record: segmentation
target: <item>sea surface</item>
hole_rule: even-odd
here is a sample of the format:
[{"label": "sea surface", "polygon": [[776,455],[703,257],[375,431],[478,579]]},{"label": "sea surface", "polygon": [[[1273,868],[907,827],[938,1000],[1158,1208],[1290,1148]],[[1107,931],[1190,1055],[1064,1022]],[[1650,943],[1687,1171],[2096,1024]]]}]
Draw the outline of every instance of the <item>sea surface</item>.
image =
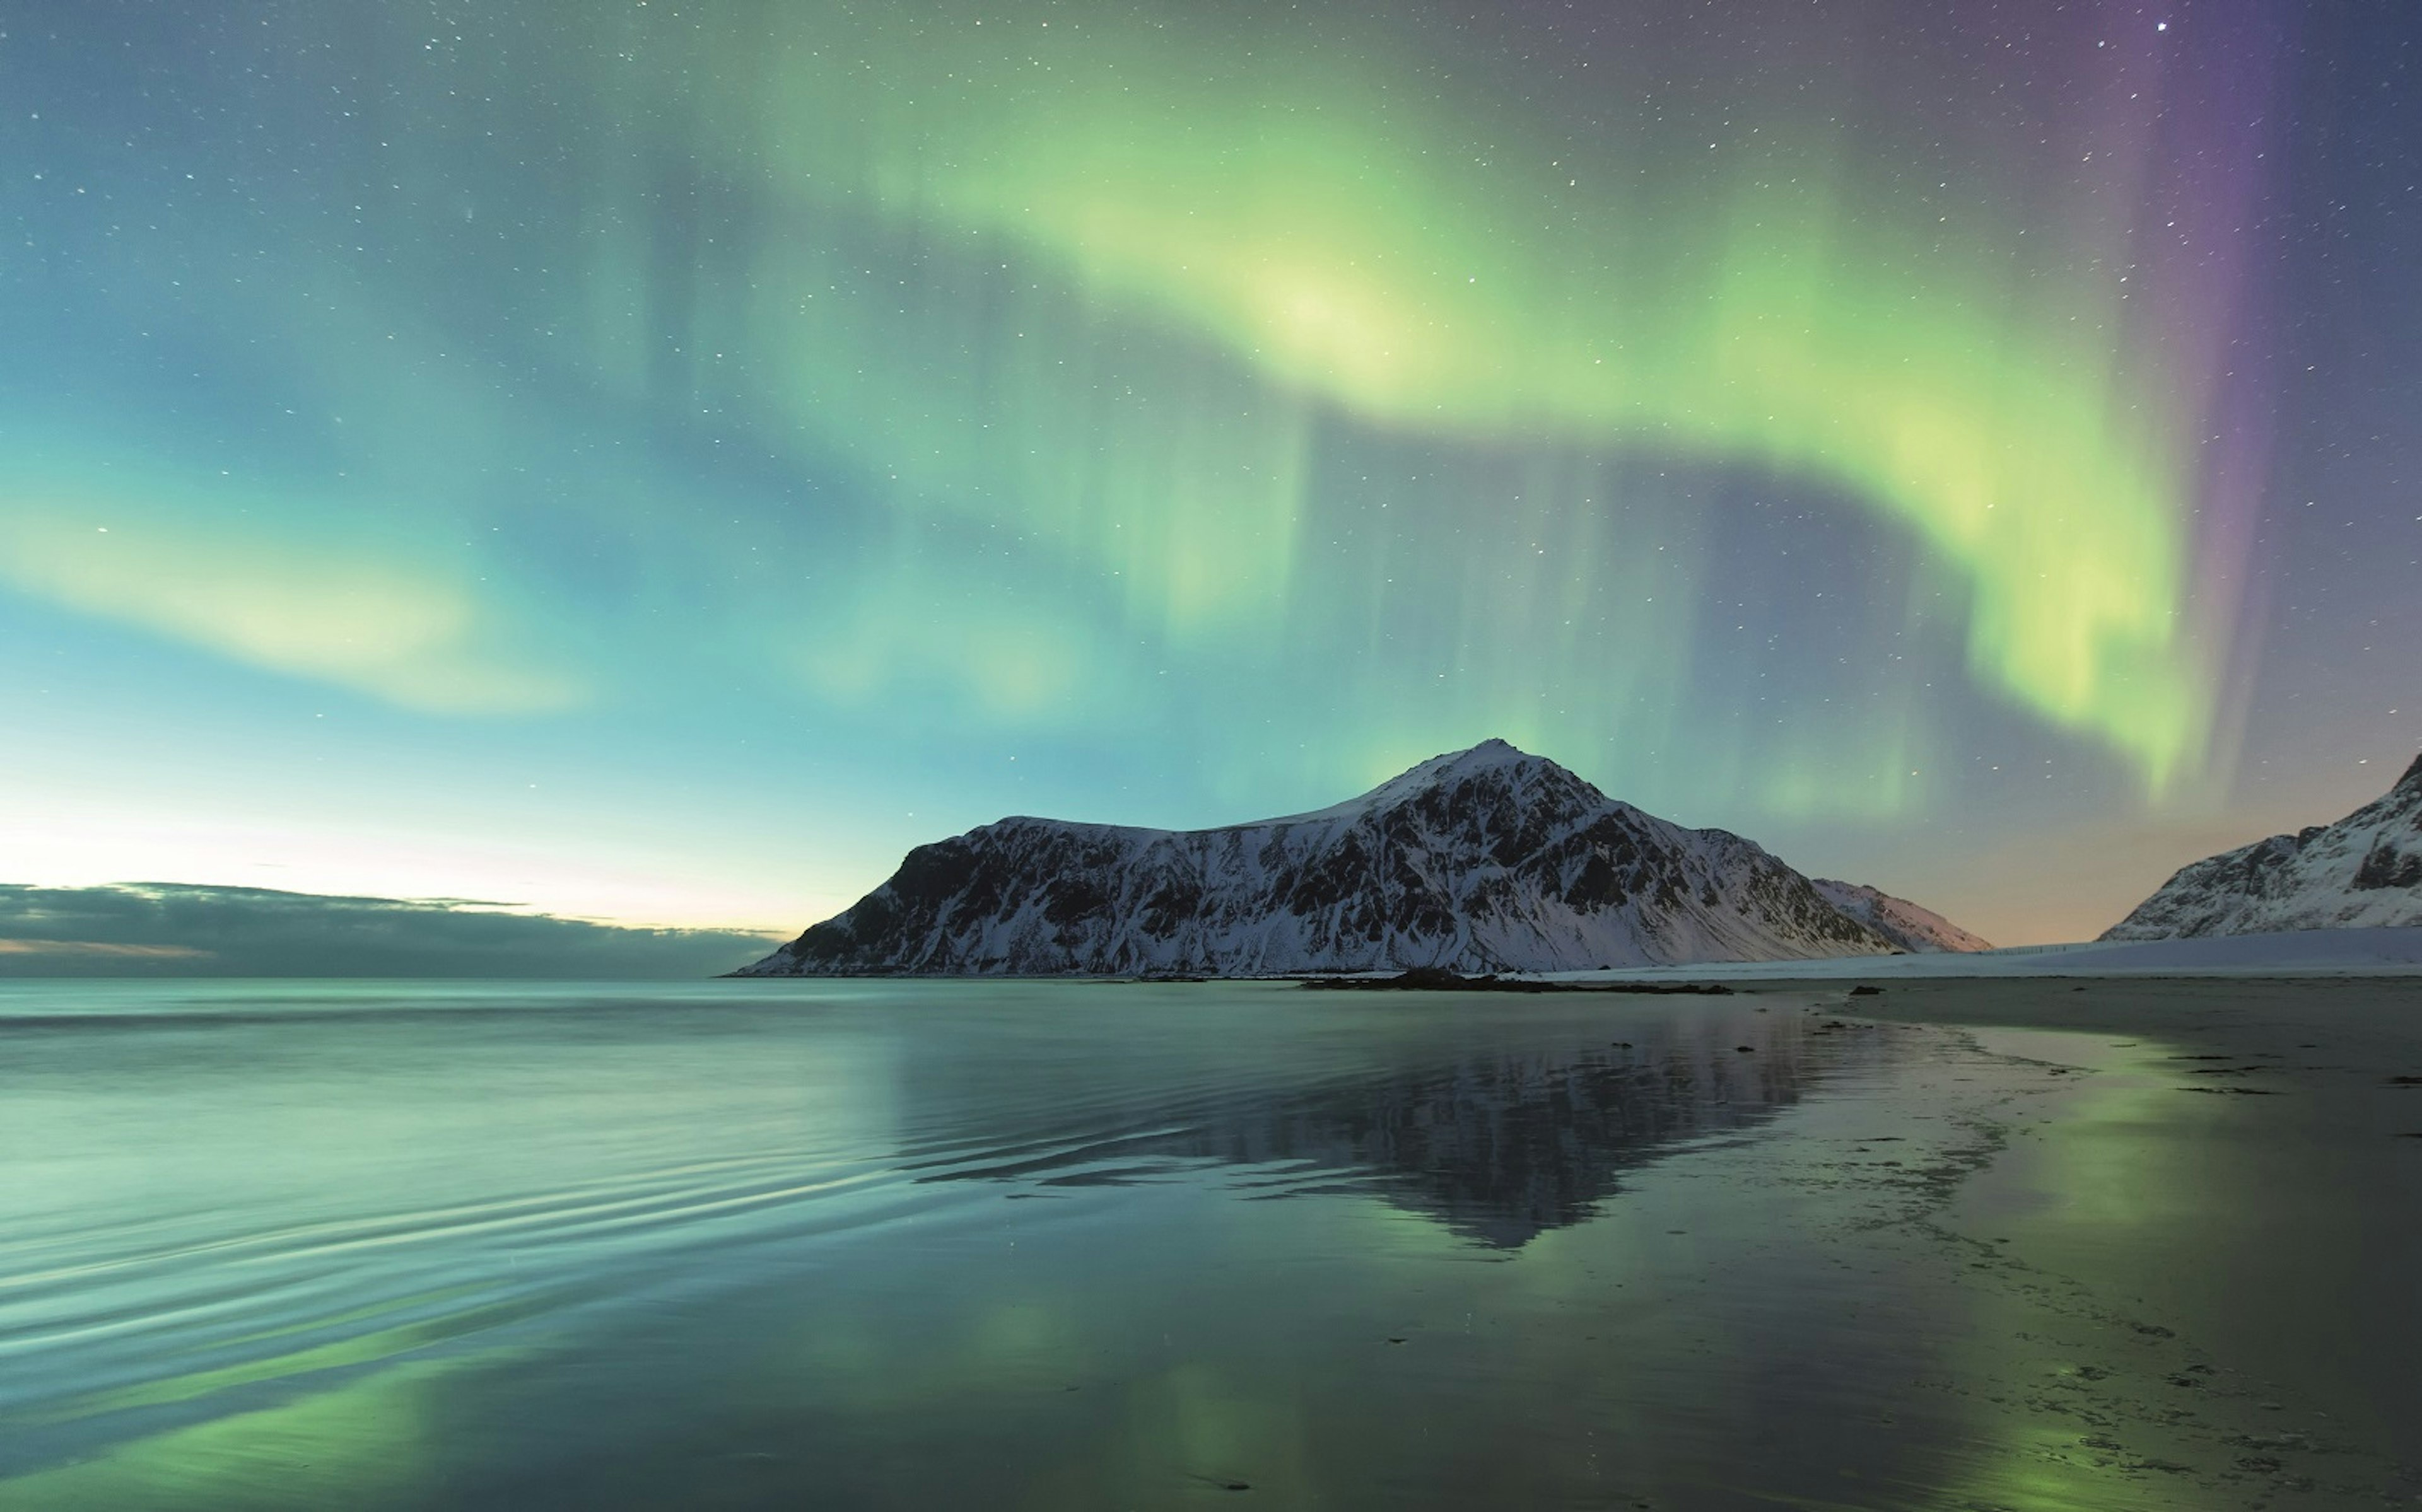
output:
[{"label": "sea surface", "polygon": [[1834,987],[1708,998],[1309,992],[1280,984],[717,982],[700,985],[18,982],[0,987],[0,1508],[1196,1507],[2000,1508],[2378,1504],[2411,1493],[2379,1428],[2232,1348],[2211,1303],[2157,1279],[2261,1241],[2178,1192],[2246,1139],[2254,1099],[2187,1096],[2190,1050],[2156,1037],[1885,1022]]}]

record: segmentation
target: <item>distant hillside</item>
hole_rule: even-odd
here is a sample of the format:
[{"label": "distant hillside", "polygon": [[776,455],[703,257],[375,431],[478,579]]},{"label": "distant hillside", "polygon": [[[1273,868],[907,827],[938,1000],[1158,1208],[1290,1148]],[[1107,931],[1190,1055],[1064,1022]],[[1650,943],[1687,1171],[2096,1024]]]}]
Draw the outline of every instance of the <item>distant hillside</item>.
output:
[{"label": "distant hillside", "polygon": [[260,888],[167,882],[131,882],[98,886],[53,887],[0,883],[0,976],[156,976],[653,979],[696,979],[763,951],[769,937],[740,930],[630,927],[526,912],[501,903],[305,894]]},{"label": "distant hillside", "polygon": [[1819,893],[1842,911],[1879,932],[1897,948],[1913,953],[1976,952],[1994,948],[1989,942],[1960,927],[1932,911],[1866,885],[1819,878],[1813,883]]}]

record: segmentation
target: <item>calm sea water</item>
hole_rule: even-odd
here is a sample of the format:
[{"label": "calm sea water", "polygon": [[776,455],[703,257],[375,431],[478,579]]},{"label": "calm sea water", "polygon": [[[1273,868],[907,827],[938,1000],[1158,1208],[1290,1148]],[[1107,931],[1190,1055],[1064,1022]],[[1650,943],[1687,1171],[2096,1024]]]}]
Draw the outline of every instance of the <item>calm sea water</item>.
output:
[{"label": "calm sea water", "polygon": [[[1953,1221],[1962,1186],[2037,1124],[2074,1115],[2086,1070],[1946,1030],[1845,1023],[1839,998],[1490,997],[1313,993],[1277,985],[732,983],[668,988],[324,983],[14,984],[0,991],[0,1507],[1492,1506],[1603,1507],[2202,1505],[2243,1426],[2225,1412],[2182,1420],[2144,1383],[2197,1368],[2190,1340],[2047,1283]],[[2135,1467],[2073,1446],[2100,1422]]]}]

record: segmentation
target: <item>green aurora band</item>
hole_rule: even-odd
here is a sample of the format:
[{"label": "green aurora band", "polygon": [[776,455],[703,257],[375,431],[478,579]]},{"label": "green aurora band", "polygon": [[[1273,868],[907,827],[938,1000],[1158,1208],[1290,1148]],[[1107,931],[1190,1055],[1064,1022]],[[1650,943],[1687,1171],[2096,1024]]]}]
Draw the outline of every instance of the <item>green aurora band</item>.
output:
[{"label": "green aurora band", "polygon": [[[1384,430],[1485,446],[1543,442],[1741,461],[1841,490],[1913,535],[1966,584],[1971,672],[2040,716],[2122,752],[2157,793],[2200,758],[2212,711],[2212,670],[2185,635],[2196,416],[2134,398],[2194,386],[2120,364],[2124,279],[2041,278],[2019,227],[1986,216],[1953,230],[1927,201],[1855,194],[1846,181],[1851,145],[1820,125],[1702,163],[1621,171],[1604,156],[1522,141],[1523,123],[1420,97],[1369,39],[1346,48],[1266,27],[1245,47],[1234,27],[1087,14],[1039,21],[950,8],[788,8],[762,30],[699,33],[692,73],[743,83],[693,102],[705,158],[763,174],[763,191],[800,228],[857,217],[912,244],[957,329],[918,332],[870,299],[840,299],[850,254],[805,236],[766,235],[745,255],[746,300],[721,309],[702,278],[695,349],[758,351],[780,379],[757,397],[769,423],[804,427],[885,468],[907,507],[999,522],[1124,576],[1136,608],[1179,631],[1257,621],[1290,590],[1313,417],[1325,409]],[[1140,386],[1126,364],[1124,407],[1098,396],[1136,327],[1209,345],[1224,361]],[[636,310],[629,275],[592,288],[590,310]],[[600,86],[621,115],[662,117],[667,102],[636,108],[628,74]],[[950,345],[1011,353],[952,372]],[[1477,121],[1496,146],[1485,162],[1464,145]],[[662,58],[656,32],[622,52]]]},{"label": "green aurora band", "polygon": [[[1897,0],[1815,8],[1748,1],[1719,36],[1662,5],[1574,22],[1508,10],[1480,46],[1451,18],[1402,7],[982,8],[964,4],[583,7],[539,0],[444,27],[385,8],[248,11],[186,39],[213,62],[137,152],[80,123],[39,122],[130,184],[109,199],[57,190],[54,349],[77,375],[18,396],[0,488],[0,589],[247,667],[403,709],[490,740],[618,748],[678,726],[735,748],[810,750],[948,789],[1023,751],[1125,784],[1134,819],[1233,817],[1350,791],[1444,748],[1495,735],[1555,755],[1659,812],[1728,824],[1921,813],[1974,763],[2086,758],[2102,791],[2182,801],[2228,745],[2241,512],[2212,439],[2262,375],[2229,343],[2245,289],[2225,249],[2261,146],[2214,82],[2144,47],[2102,49],[2099,12],[1999,36],[1911,27]],[[1960,98],[1973,70],[2007,70],[2011,93]]]}]

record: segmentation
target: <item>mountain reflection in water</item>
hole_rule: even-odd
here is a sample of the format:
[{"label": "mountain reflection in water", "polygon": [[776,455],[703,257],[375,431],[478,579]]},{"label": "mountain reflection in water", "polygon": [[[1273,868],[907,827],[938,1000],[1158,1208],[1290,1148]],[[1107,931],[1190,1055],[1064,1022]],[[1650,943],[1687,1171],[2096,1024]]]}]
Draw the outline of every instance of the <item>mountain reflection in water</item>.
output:
[{"label": "mountain reflection in water", "polygon": [[[1768,1317],[1769,1301],[1816,1274],[1767,1241],[1775,1218],[1759,1170],[1821,1085],[1893,1075],[1886,1036],[1816,1036],[1799,1000],[1318,994],[1258,984],[737,983],[682,988],[233,983],[24,985],[0,1005],[0,1507],[393,1507],[1161,1504],[1235,1479],[1324,1504],[1458,1505],[1499,1492],[1539,1505],[1580,1485],[1612,1411],[1639,1419],[1637,1466],[1720,1462],[1715,1429],[1680,1426],[1791,1360],[1840,1360],[1858,1344],[1832,1325],[1872,1284],[1845,1272],[1822,1304]],[[1755,1356],[1706,1358],[1693,1330],[1702,1244],[1741,1277],[1724,1299],[1760,1311]],[[1509,1461],[1501,1439],[1518,1426],[1553,1453]],[[1680,1155],[1720,1179],[1668,1181],[1657,1168]]]},{"label": "mountain reflection in water", "polygon": [[1258,1196],[1371,1193],[1492,1248],[1518,1249],[1544,1231],[1578,1223],[1619,1189],[1621,1175],[1684,1144],[1750,1130],[1800,1099],[1805,1076],[1796,1034],[1744,1050],[1726,1036],[1686,1038],[1661,1031],[1628,1047],[1467,1051],[1442,1066],[1417,1066],[1282,1093],[1246,1092],[1163,1109],[1155,1128],[1053,1142],[1046,1134],[1019,1139],[1017,1158],[924,1175],[924,1180],[1000,1180],[1050,1189],[1167,1180],[1208,1162],[1249,1168],[1235,1183]]}]

